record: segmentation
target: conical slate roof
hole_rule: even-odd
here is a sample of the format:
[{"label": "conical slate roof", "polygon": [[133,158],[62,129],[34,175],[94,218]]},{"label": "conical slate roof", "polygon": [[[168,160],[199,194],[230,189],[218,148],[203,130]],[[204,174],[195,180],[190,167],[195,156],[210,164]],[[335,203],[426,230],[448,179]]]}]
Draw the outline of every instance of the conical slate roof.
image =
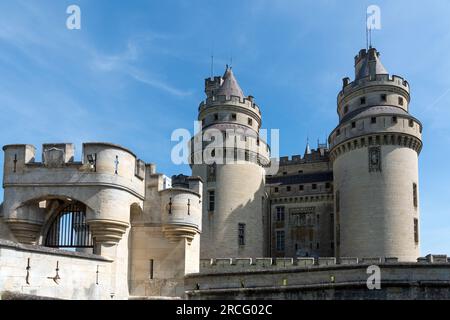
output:
[{"label": "conical slate roof", "polygon": [[311,154],[311,150],[310,148],[309,141],[307,141],[307,143],[304,154],[305,156]]},{"label": "conical slate roof", "polygon": [[237,81],[232,71],[232,69],[227,66],[227,68],[223,77],[223,83],[215,94],[218,96],[223,95],[228,97],[233,96],[237,96],[243,99],[244,98],[244,94]]},{"label": "conical slate roof", "polygon": [[370,75],[389,74],[388,72],[381,62],[380,58],[380,53],[374,48],[370,48],[366,53],[366,50],[361,50],[359,54],[356,59],[355,72],[355,78],[356,80],[364,78],[370,76]]}]

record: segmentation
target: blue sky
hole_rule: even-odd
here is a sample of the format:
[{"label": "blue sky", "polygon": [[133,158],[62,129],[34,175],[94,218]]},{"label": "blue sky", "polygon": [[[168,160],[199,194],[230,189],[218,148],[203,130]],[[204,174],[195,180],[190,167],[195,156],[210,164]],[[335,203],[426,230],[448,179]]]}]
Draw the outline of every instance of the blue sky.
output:
[{"label": "blue sky", "polygon": [[[446,0],[414,1],[409,0],[381,1],[342,0],[290,1],[249,0],[245,1],[184,0],[176,1],[41,0],[37,1],[2,1],[0,8],[0,144],[25,143],[40,145],[47,142],[74,142],[79,160],[82,141],[104,141],[117,143],[132,149],[143,161],[157,163],[158,171],[166,174],[189,173],[188,166],[175,166],[170,162],[171,134],[175,128],[192,128],[199,102],[204,98],[203,89],[204,79],[210,75],[210,55],[215,52],[215,74],[221,74],[232,56],[234,72],[246,94],[255,96],[263,112],[263,128],[280,128],[281,155],[301,154],[308,135],[312,141],[323,140],[337,124],[336,99],[343,76],[353,77],[353,57],[365,44],[365,12],[368,5],[375,4],[381,7],[382,29],[373,34],[374,44],[382,53],[382,61],[390,73],[403,76],[410,82],[412,93],[411,112],[424,123],[424,146],[420,159],[421,221],[422,253],[450,253],[449,181],[450,137],[450,2]],[[80,5],[82,13],[82,30],[66,29],[66,8],[72,4]]]}]

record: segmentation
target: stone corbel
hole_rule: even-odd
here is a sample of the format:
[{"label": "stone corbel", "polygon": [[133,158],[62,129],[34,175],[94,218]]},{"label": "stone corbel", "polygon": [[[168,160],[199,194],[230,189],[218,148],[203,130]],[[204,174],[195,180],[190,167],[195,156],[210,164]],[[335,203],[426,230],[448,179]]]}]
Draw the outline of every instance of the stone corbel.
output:
[{"label": "stone corbel", "polygon": [[87,223],[88,224],[93,237],[97,244],[109,244],[113,245],[118,243],[122,238],[126,231],[129,226],[128,223],[115,220],[108,220],[100,219],[98,220],[88,220]]},{"label": "stone corbel", "polygon": [[18,242],[24,244],[32,245],[36,245],[39,234],[43,224],[38,222],[25,220],[13,219],[9,219],[4,221],[6,223]]}]

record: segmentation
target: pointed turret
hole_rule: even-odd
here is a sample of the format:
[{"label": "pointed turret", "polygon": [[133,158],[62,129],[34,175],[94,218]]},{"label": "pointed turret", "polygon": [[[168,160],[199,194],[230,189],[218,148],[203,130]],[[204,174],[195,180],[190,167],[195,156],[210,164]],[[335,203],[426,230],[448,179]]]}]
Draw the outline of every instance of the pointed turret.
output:
[{"label": "pointed turret", "polygon": [[388,72],[381,62],[380,58],[380,54],[375,48],[371,48],[367,51],[366,49],[362,49],[359,53],[355,58],[355,80],[361,79],[366,77],[373,76],[381,74],[389,74]]},{"label": "pointed turret", "polygon": [[311,154],[310,143],[309,145],[309,140],[307,140],[306,148],[305,149],[304,156]]},{"label": "pointed turret", "polygon": [[241,98],[242,99],[245,97],[243,92],[238,83],[233,73],[232,68],[231,68],[227,65],[225,73],[223,77],[222,76],[223,81],[220,87],[216,93],[214,94],[218,96],[223,95],[228,97],[232,96],[236,96]]}]

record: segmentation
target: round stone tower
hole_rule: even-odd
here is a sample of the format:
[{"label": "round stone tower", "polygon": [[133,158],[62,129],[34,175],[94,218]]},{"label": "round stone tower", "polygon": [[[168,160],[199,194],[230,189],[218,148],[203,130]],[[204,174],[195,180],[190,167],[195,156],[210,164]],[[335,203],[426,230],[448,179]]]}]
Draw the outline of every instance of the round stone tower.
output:
[{"label": "round stone tower", "polygon": [[265,173],[264,166],[269,164],[269,146],[259,137],[259,130],[261,126],[261,112],[251,96],[245,97],[234,76],[232,69],[227,67],[224,76],[205,79],[205,92],[208,99],[200,104],[198,120],[202,123],[202,132],[194,137],[191,146],[191,159],[192,175],[201,177],[204,182],[203,195],[203,204],[202,229],[200,249],[201,258],[240,257],[258,257],[264,255],[263,226],[263,214],[266,198],[264,189],[265,179]]},{"label": "round stone tower", "polygon": [[335,239],[336,257],[397,257],[402,261],[415,261],[419,256],[419,235],[418,156],[422,147],[421,135],[422,131],[422,124],[409,113],[410,91],[408,82],[402,78],[394,75],[390,76],[380,61],[380,54],[374,47],[367,50],[361,50],[355,58],[355,79],[352,83],[348,77],[343,80],[343,90],[338,94],[337,109],[340,121],[329,137],[330,149],[330,157],[333,164],[335,201]]}]

